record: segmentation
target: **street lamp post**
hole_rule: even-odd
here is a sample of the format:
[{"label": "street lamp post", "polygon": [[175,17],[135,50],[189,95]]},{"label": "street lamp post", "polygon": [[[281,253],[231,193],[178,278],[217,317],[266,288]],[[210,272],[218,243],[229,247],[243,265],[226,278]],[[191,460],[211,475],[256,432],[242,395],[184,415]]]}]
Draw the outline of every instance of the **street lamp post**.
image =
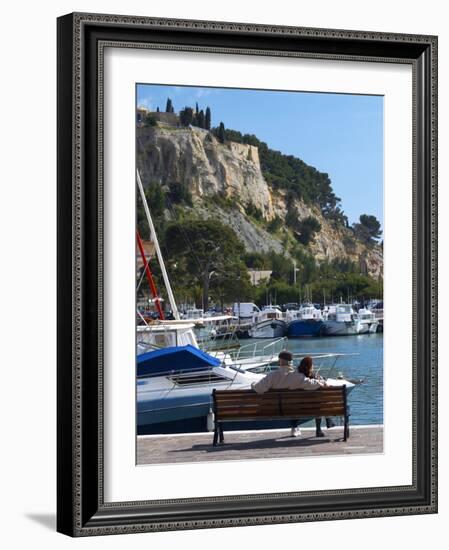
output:
[{"label": "street lamp post", "polygon": [[297,281],[296,274],[299,270],[296,266],[297,266],[296,260],[293,260],[294,269],[293,270],[294,280],[294,284],[295,286]]}]

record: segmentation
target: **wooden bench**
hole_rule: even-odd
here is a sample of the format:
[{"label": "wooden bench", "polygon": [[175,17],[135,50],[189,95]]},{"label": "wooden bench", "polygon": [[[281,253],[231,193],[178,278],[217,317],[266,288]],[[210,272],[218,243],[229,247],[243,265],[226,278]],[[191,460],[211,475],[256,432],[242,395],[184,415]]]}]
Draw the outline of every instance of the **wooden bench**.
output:
[{"label": "wooden bench", "polygon": [[213,445],[224,444],[223,423],[242,421],[250,421],[310,418],[339,416],[344,418],[344,442],[349,437],[349,411],[347,403],[346,385],[336,387],[321,388],[317,390],[271,390],[261,395],[252,390],[213,390],[213,406],[215,427],[214,432]]}]

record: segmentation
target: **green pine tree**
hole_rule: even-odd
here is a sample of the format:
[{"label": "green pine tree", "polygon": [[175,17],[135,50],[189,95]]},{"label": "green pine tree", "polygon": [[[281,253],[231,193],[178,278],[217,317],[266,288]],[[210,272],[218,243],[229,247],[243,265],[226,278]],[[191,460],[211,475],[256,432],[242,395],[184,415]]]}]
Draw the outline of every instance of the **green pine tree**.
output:
[{"label": "green pine tree", "polygon": [[220,143],[224,143],[225,142],[226,134],[225,127],[223,122],[220,122],[220,124],[218,130],[218,139]]},{"label": "green pine tree", "polygon": [[203,128],[205,128],[205,119],[204,112],[202,109],[198,114],[197,119],[197,123],[198,127]]}]

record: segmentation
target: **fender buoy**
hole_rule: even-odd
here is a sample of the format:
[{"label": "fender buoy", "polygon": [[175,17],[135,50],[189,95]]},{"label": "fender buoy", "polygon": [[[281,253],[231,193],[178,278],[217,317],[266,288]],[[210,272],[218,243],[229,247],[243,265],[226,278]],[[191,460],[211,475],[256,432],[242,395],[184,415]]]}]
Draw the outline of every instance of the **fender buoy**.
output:
[{"label": "fender buoy", "polygon": [[207,431],[210,432],[214,431],[215,427],[215,419],[214,414],[211,407],[210,406],[209,411],[207,417]]}]

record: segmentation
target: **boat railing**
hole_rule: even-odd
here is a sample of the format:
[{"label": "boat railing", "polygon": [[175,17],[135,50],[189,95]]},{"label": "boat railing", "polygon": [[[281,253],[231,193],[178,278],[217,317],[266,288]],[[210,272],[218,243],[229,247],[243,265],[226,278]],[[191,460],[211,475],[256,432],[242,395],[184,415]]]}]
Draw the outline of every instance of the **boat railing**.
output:
[{"label": "boat railing", "polygon": [[240,344],[234,329],[224,333],[218,331],[215,335],[210,333],[203,337],[198,337],[198,343],[201,349],[209,354],[214,355],[214,352],[230,352],[239,348]]},{"label": "boat railing", "polygon": [[314,363],[314,371],[325,378],[329,378],[334,377],[340,360],[344,358],[359,356],[359,353],[337,353],[333,352],[325,353],[306,353],[303,352],[294,354],[294,359],[298,360],[306,356],[311,356]]},{"label": "boat railing", "polygon": [[240,347],[237,353],[233,356],[236,361],[243,359],[255,358],[257,357],[265,359],[277,356],[279,352],[286,348],[288,340],[285,336],[271,341],[267,343],[265,342],[254,342]]}]

